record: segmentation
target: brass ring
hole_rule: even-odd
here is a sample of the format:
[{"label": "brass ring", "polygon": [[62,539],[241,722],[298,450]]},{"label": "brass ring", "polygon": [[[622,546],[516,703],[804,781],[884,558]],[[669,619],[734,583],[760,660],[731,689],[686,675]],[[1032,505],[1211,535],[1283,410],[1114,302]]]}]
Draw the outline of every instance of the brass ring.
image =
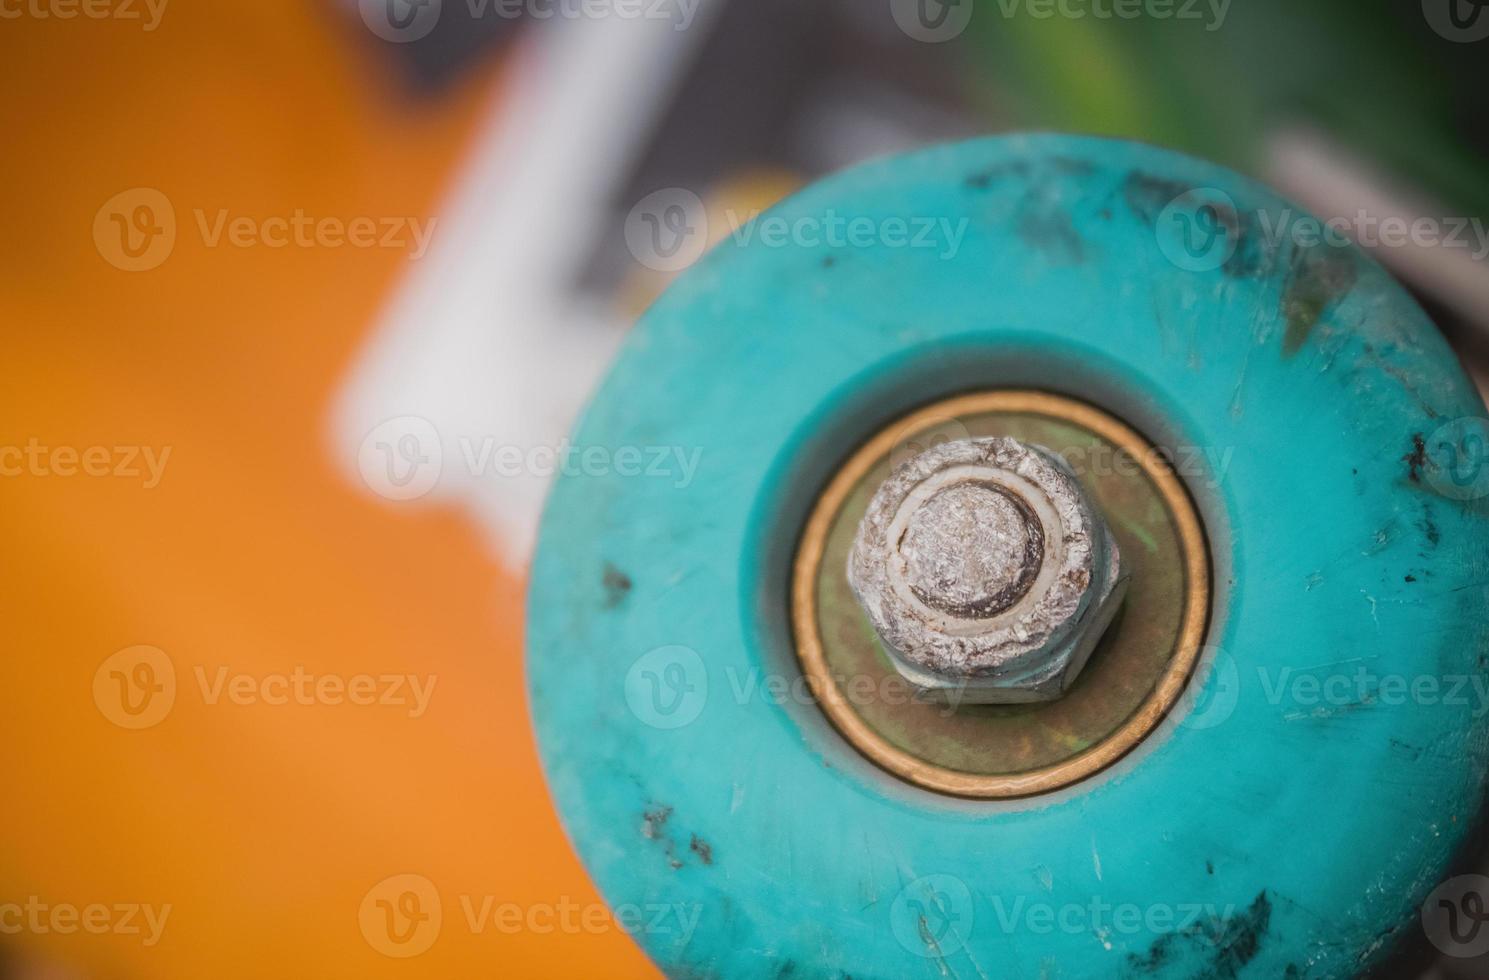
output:
[{"label": "brass ring", "polygon": [[[1211,591],[1206,540],[1195,507],[1181,481],[1141,435],[1117,419],[1085,403],[1054,394],[1027,390],[1003,390],[954,397],[925,407],[889,425],[856,451],[832,478],[815,505],[802,533],[794,564],[791,596],[793,633],[806,680],[834,726],[860,752],[887,772],[927,789],[958,796],[985,799],[1015,798],[1049,792],[1089,777],[1122,757],[1156,728],[1178,700],[1199,657],[1207,625]],[[1135,713],[1108,737],[1075,756],[1051,766],[1008,775],[973,774],[934,765],[890,743],[858,715],[831,676],[818,629],[816,583],[830,525],[849,494],[880,458],[889,454],[900,435],[945,419],[994,412],[1014,412],[1040,415],[1081,425],[1129,454],[1155,486],[1173,518],[1183,554],[1186,588],[1178,640],[1168,667]]]}]

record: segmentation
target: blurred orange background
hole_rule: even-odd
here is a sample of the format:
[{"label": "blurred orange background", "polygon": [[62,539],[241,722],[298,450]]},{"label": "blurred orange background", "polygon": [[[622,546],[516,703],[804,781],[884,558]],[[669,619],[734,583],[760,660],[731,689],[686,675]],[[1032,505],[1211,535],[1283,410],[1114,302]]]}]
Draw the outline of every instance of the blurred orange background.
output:
[{"label": "blurred orange background", "polygon": [[[512,976],[652,976],[643,954],[601,913],[515,930],[472,930],[463,902],[592,908],[599,900],[565,841],[542,782],[525,706],[520,650],[520,584],[494,563],[456,510],[397,510],[350,485],[332,465],[324,422],[333,393],[408,258],[402,251],[372,248],[207,247],[192,215],[430,216],[481,110],[500,88],[499,65],[476,72],[437,104],[408,105],[330,12],[295,0],[216,0],[172,7],[154,32],[115,22],[26,18],[0,22],[8,121],[0,164],[10,234],[0,236],[6,372],[0,391],[0,444],[44,447],[145,446],[166,462],[156,487],[143,475],[69,479],[54,474],[0,480],[0,611],[11,678],[0,690],[7,731],[8,830],[0,847],[0,903],[54,907],[130,903],[171,908],[154,946],[139,935],[29,928],[0,938],[14,974],[137,977],[454,976],[499,966]],[[416,674],[437,684],[422,717],[399,705],[206,703],[195,668],[216,674]],[[114,194],[144,186],[173,200],[180,232],[169,260],[144,276],[115,269],[94,245],[94,216]],[[158,647],[174,662],[180,694],[160,725],[131,731],[111,723],[93,697],[94,672],[116,651],[140,644]],[[427,877],[443,899],[443,924],[430,950],[411,960],[385,957],[359,929],[359,908],[379,881],[405,872]]]}]

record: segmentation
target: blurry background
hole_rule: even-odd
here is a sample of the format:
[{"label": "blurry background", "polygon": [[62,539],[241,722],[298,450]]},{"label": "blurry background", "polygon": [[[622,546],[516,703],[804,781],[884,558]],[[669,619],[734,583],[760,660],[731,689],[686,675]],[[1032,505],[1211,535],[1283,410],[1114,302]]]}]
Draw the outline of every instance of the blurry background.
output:
[{"label": "blurry background", "polygon": [[[7,334],[0,402],[0,618],[9,683],[0,686],[9,823],[0,848],[0,969],[14,977],[458,976],[653,976],[650,966],[599,903],[549,806],[526,717],[520,652],[522,576],[543,494],[568,426],[638,312],[704,247],[803,182],[870,157],[941,140],[1018,129],[1081,131],[1144,139],[1224,162],[1355,228],[1392,217],[1440,228],[1439,238],[1373,248],[1420,297],[1483,384],[1489,359],[1489,110],[1481,74],[1489,48],[1489,3],[1462,0],[404,0],[0,0],[0,80],[4,80],[0,310]],[[1480,963],[1439,965],[1443,977],[1489,976]]]}]

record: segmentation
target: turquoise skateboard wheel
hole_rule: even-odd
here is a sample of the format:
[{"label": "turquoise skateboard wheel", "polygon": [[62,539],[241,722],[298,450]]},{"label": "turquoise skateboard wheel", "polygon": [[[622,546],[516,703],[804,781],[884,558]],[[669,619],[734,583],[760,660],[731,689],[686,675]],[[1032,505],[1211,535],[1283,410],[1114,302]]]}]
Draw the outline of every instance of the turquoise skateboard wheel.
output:
[{"label": "turquoise skateboard wheel", "polygon": [[[759,218],[756,235],[727,238],[676,283],[640,323],[576,430],[573,444],[697,458],[697,467],[561,476],[548,502],[531,576],[527,642],[531,708],[548,779],[570,837],[611,906],[678,910],[637,926],[636,938],[666,974],[679,977],[1346,977],[1373,971],[1420,938],[1419,910],[1478,825],[1489,747],[1482,692],[1489,645],[1484,611],[1489,479],[1476,470],[1485,408],[1426,315],[1369,256],[1291,234],[1307,214],[1232,172],[1144,144],[1040,135],[979,140],[871,163],[818,183]],[[800,683],[789,592],[795,551],[818,494],[855,449],[917,408],[963,393],[1008,389],[1044,391],[1096,406],[1159,445],[1195,450],[1178,471],[1203,525],[1211,583],[1203,662],[1167,719],[1111,765],[1060,789],[1007,799],[969,799],[924,788],[879,767],[843,736]],[[858,220],[863,236],[818,234],[828,222]]]}]

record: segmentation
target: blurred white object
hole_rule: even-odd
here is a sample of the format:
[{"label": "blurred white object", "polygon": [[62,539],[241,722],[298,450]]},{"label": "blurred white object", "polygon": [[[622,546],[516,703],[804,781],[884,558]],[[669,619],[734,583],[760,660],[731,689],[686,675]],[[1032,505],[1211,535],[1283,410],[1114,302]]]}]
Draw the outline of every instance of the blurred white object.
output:
[{"label": "blurred white object", "polygon": [[[471,506],[503,561],[515,569],[526,566],[553,466],[576,415],[629,326],[616,311],[582,299],[574,284],[603,225],[617,221],[611,204],[637,153],[645,146],[667,91],[707,33],[698,23],[683,31],[667,19],[593,17],[537,24],[518,49],[471,154],[439,214],[431,248],[401,283],[332,407],[331,433],[337,457],[352,483],[401,506],[457,500]],[[699,22],[713,15],[722,2],[705,0],[697,12]]]},{"label": "blurred white object", "polygon": [[[1279,189],[1300,201],[1327,223],[1331,218],[1346,228],[1383,229],[1389,223],[1408,232],[1400,243],[1360,240],[1382,263],[1423,292],[1482,328],[1489,330],[1489,261],[1485,261],[1489,242],[1483,217],[1448,214],[1444,208],[1370,166],[1316,131],[1294,128],[1274,133],[1267,145],[1267,179]],[[1411,231],[1419,226],[1426,235]]]}]

